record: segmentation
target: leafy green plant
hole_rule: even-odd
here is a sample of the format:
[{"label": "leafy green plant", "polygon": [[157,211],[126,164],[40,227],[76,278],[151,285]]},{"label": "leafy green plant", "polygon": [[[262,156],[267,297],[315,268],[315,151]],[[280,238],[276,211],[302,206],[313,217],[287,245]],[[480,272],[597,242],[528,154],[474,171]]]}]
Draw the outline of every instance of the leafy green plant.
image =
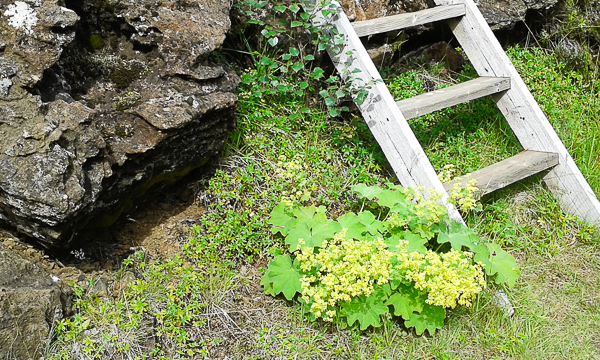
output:
[{"label": "leafy green plant", "polygon": [[[359,77],[360,69],[350,69],[341,76],[333,75],[327,77],[324,69],[318,66],[313,66],[313,61],[321,56],[324,51],[328,50],[334,54],[339,54],[343,51],[344,37],[335,27],[322,19],[327,19],[341,10],[335,2],[325,1],[315,9],[303,9],[296,3],[245,0],[237,4],[249,16],[254,16],[256,12],[268,12],[264,20],[252,19],[247,22],[263,28],[260,32],[265,42],[261,47],[262,52],[249,50],[256,69],[259,75],[258,79],[253,75],[248,73],[241,75],[242,83],[248,86],[256,96],[274,96],[289,95],[310,97],[318,94],[323,100],[328,109],[329,116],[338,116],[344,111],[349,111],[348,106],[342,105],[343,101],[352,97],[358,104],[363,101],[374,81],[365,82]],[[351,50],[345,55],[352,55]]]},{"label": "leafy green plant", "polygon": [[[234,275],[230,270],[214,268],[209,271],[202,271],[179,257],[175,257],[161,261],[149,261],[143,257],[143,253],[137,253],[126,260],[125,271],[128,275],[120,280],[119,295],[112,297],[97,297],[82,287],[74,284],[71,285],[76,289],[74,303],[76,314],[73,318],[66,318],[55,323],[53,353],[48,359],[66,359],[79,358],[78,350],[90,359],[142,359],[151,357],[157,359],[189,358],[195,355],[206,356],[209,338],[199,335],[206,323],[208,307],[219,302],[218,293],[224,291],[230,291],[234,286],[231,280]],[[154,338],[153,346],[148,346],[147,338]],[[89,281],[88,288],[91,288],[93,282]],[[218,338],[210,340],[219,342]]]},{"label": "leafy green plant", "polygon": [[484,243],[470,230],[461,224],[450,221],[443,207],[430,198],[426,201],[418,191],[391,185],[385,188],[360,184],[351,188],[362,201],[362,210],[358,214],[348,213],[335,220],[326,218],[325,207],[306,207],[282,202],[272,211],[270,221],[273,233],[281,233],[293,253],[280,255],[271,262],[261,281],[266,293],[273,295],[282,294],[288,300],[298,299],[309,319],[321,318],[327,321],[334,321],[342,327],[358,325],[361,330],[382,325],[381,321],[392,314],[403,318],[407,327],[413,327],[420,336],[426,329],[431,334],[443,325],[447,309],[459,305],[470,305],[472,300],[485,286],[483,271],[498,284],[506,283],[513,287],[519,273],[514,258],[495,244]]}]

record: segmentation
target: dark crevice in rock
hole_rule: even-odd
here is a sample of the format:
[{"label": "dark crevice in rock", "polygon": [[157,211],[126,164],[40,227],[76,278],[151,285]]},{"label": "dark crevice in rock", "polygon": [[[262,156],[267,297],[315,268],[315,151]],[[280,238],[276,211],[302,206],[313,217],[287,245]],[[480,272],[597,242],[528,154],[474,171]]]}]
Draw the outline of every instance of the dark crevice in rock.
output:
[{"label": "dark crevice in rock", "polygon": [[139,51],[145,54],[148,54],[157,51],[158,47],[157,45],[151,45],[143,44],[139,42],[134,42],[133,45],[133,50],[135,51]]},{"label": "dark crevice in rock", "polygon": [[75,29],[74,27],[56,26],[52,26],[51,28],[50,26],[50,31],[56,34],[67,34],[71,33],[76,30]]},{"label": "dark crevice in rock", "polygon": [[[229,4],[216,0],[210,0],[200,7],[174,0],[145,0],[109,1],[117,5],[110,8],[104,0],[65,0],[68,10],[55,3],[54,18],[42,19],[49,24],[39,35],[58,40],[45,62],[31,63],[47,53],[44,43],[30,49],[37,57],[22,59],[14,66],[31,72],[20,76],[26,79],[14,85],[26,96],[3,102],[1,122],[23,127],[0,137],[0,219],[37,240],[44,247],[68,249],[85,243],[86,236],[106,228],[137,204],[147,191],[157,186],[173,183],[216,156],[235,123],[235,89],[239,81],[236,75],[222,64],[204,62],[201,67],[194,67],[195,60],[208,58],[222,43],[229,28]],[[11,49],[28,38],[9,38]],[[68,32],[68,40],[62,40],[62,24],[76,32]],[[0,31],[8,31],[6,24],[0,21]],[[196,19],[213,18],[214,24]],[[18,115],[12,117],[12,108]]]},{"label": "dark crevice in rock", "polygon": [[40,81],[32,88],[27,89],[32,95],[39,95],[44,103],[51,102],[56,100],[56,95],[61,92],[70,93],[70,87],[63,75],[62,71],[58,65],[51,66],[51,68],[44,70],[42,80]]}]

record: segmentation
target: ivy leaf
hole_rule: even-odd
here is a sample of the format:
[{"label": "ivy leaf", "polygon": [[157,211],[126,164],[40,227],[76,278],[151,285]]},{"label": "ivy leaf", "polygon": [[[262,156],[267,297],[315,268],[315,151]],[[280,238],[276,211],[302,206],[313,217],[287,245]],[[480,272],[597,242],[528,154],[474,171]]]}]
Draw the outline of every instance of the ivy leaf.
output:
[{"label": "ivy leaf", "polygon": [[354,298],[349,302],[341,303],[341,307],[340,316],[346,316],[348,325],[351,326],[357,321],[359,322],[360,330],[365,330],[368,326],[379,327],[381,326],[380,316],[389,312],[386,302],[388,297],[383,289],[376,290],[368,297],[363,295]]},{"label": "ivy leaf", "polygon": [[440,243],[444,243],[449,242],[454,250],[458,251],[462,250],[463,246],[469,249],[474,249],[479,241],[480,241],[478,237],[473,231],[462,224],[452,221],[449,225],[449,229],[445,232],[443,231],[439,232],[437,241]]},{"label": "ivy leaf", "polygon": [[299,72],[303,67],[304,69],[304,64],[300,62],[297,62],[292,65],[292,69],[296,72]]},{"label": "ivy leaf", "polygon": [[423,310],[419,313],[413,312],[410,316],[410,320],[405,321],[405,326],[408,327],[414,326],[416,331],[416,335],[421,335],[426,330],[428,330],[430,335],[434,334],[436,329],[442,328],[444,324],[444,320],[446,316],[446,310],[442,307],[425,304]]},{"label": "ivy leaf", "polygon": [[485,266],[486,275],[491,276],[496,274],[495,283],[500,284],[506,282],[508,283],[509,287],[513,287],[519,276],[520,272],[515,261],[514,257],[504,250],[497,244],[486,243],[477,246],[474,250],[475,254],[474,261],[481,261]]},{"label": "ivy leaf", "polygon": [[335,108],[329,108],[329,109],[328,113],[330,117],[335,117],[340,115],[341,113],[341,111],[339,109]]},{"label": "ivy leaf", "polygon": [[331,97],[327,97],[325,100],[325,102],[327,106],[331,106],[335,105],[336,101],[335,98]]},{"label": "ivy leaf", "polygon": [[423,310],[427,297],[420,294],[418,289],[411,285],[401,284],[398,288],[389,298],[386,305],[393,306],[394,310],[394,315],[398,316],[402,316],[405,320],[409,320],[412,313],[415,312],[420,312]]},{"label": "ivy leaf", "polygon": [[308,13],[302,13],[301,12],[300,17],[303,19],[301,20],[308,21],[310,17],[310,14]]},{"label": "ivy leaf", "polygon": [[301,90],[302,89],[305,89],[310,85],[306,82],[301,82],[299,86]]},{"label": "ivy leaf", "polygon": [[291,23],[291,27],[295,27],[302,26],[303,24],[302,22],[298,21],[292,21]]},{"label": "ivy leaf", "polygon": [[289,54],[295,57],[296,55],[297,57],[300,53],[300,52],[297,48],[291,47],[289,49]]},{"label": "ivy leaf", "polygon": [[293,4],[289,6],[289,8],[292,12],[297,13],[300,9],[298,5],[294,4]]},{"label": "ivy leaf", "polygon": [[286,7],[282,5],[277,5],[279,6],[273,6],[273,10],[274,10],[279,13],[281,13],[285,11],[286,9]]},{"label": "ivy leaf", "polygon": [[282,292],[288,300],[294,299],[293,298],[297,292],[301,292],[301,286],[300,279],[303,275],[300,270],[299,265],[297,262],[292,263],[291,257],[287,254],[277,257],[269,263],[268,268],[260,283],[265,286],[265,292],[270,291],[269,294],[276,295]]},{"label": "ivy leaf", "polygon": [[279,203],[272,211],[268,223],[274,226],[271,230],[273,234],[280,232],[284,236],[288,235],[289,230],[288,225],[294,221],[293,217],[286,212],[289,211],[289,207],[283,203]]},{"label": "ivy leaf", "polygon": [[324,70],[323,69],[319,67],[315,67],[315,68],[311,74],[308,76],[310,76],[316,79],[319,79],[325,76],[323,74],[324,72]]},{"label": "ivy leaf", "polygon": [[291,59],[291,55],[289,54],[284,54],[283,56],[282,54],[282,59],[286,61],[290,59]]},{"label": "ivy leaf", "polygon": [[311,61],[315,59],[316,58],[312,55],[308,55],[303,58],[307,61]]},{"label": "ivy leaf", "polygon": [[264,56],[261,60],[261,65],[269,65],[273,64],[273,61],[265,57]]}]

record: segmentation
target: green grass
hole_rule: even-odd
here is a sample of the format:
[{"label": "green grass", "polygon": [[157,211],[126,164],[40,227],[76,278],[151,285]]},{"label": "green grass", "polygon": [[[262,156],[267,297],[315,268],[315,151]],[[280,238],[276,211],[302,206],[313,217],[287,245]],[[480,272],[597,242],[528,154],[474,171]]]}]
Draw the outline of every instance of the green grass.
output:
[{"label": "green grass", "polygon": [[[199,195],[207,209],[178,259],[147,259],[142,253],[123,264],[120,273],[135,275],[111,300],[98,299],[85,288],[76,288],[78,315],[59,324],[47,358],[137,358],[155,354],[153,358],[196,358],[273,359],[297,358],[336,359],[600,359],[600,254],[597,235],[591,227],[564,213],[538,177],[482,198],[483,209],[466,217],[471,228],[490,241],[502,244],[516,257],[522,273],[514,289],[505,289],[517,311],[512,318],[506,318],[492,300],[493,289],[478,298],[472,309],[456,309],[447,319],[447,325],[433,336],[414,336],[396,319],[388,319],[383,327],[362,333],[354,329],[342,330],[304,320],[299,310],[289,302],[264,295],[258,283],[268,256],[284,251],[281,239],[272,235],[267,219],[272,208],[282,200],[294,200],[306,205],[326,205],[332,218],[357,208],[355,200],[349,193],[350,186],[360,182],[372,185],[396,181],[364,122],[350,113],[341,118],[328,118],[326,108],[309,97],[288,95],[260,97],[248,88],[241,88],[237,130],[230,137],[216,173]],[[600,101],[598,93],[599,83],[593,83],[566,69],[552,53],[534,49],[513,48],[508,53],[596,193],[600,195],[599,140]],[[411,125],[437,171],[452,163],[462,174],[483,167],[522,151],[519,144],[492,102],[484,99],[412,120]],[[441,67],[437,65],[388,75],[387,80],[394,95],[399,98],[421,93],[424,76],[433,76]],[[462,81],[474,75],[468,68],[456,81]]]},{"label": "green grass", "polygon": [[[439,172],[448,164],[454,165],[459,173],[467,173],[492,164],[517,153],[522,150],[517,140],[500,112],[495,106],[493,100],[488,98],[483,98],[435,113],[411,119],[409,123],[435,169]],[[390,90],[395,99],[403,99],[423,93],[424,78],[437,79],[438,65],[430,68],[411,70],[389,76],[386,82],[390,84]],[[472,68],[468,67],[463,74],[452,81],[461,82],[476,77]],[[448,86],[448,82],[441,83],[436,88]]]}]

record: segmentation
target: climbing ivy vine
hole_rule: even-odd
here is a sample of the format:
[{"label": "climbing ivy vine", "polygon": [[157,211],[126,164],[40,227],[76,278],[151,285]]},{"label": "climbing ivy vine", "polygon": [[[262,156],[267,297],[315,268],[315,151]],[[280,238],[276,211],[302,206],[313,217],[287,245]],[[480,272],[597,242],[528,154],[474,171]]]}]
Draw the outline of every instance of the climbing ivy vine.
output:
[{"label": "climbing ivy vine", "polygon": [[[356,103],[362,103],[374,81],[363,82],[360,78],[360,70],[356,69],[343,75],[344,81],[337,75],[326,76],[325,70],[313,64],[327,49],[332,54],[340,54],[343,50],[345,42],[344,35],[339,33],[335,27],[326,21],[317,22],[315,18],[326,19],[341,11],[336,2],[327,1],[321,2],[318,7],[311,9],[302,8],[299,3],[287,3],[272,1],[243,0],[238,4],[249,17],[256,17],[260,13],[267,14],[257,19],[253,18],[247,23],[261,27],[260,32],[265,42],[260,51],[248,49],[254,63],[257,74],[249,73],[242,75],[242,83],[251,86],[256,96],[275,96],[289,94],[309,97],[316,94],[323,98],[330,116],[340,115],[342,111],[349,111],[348,106],[342,105],[351,97]],[[345,55],[351,55],[350,51]]]}]

